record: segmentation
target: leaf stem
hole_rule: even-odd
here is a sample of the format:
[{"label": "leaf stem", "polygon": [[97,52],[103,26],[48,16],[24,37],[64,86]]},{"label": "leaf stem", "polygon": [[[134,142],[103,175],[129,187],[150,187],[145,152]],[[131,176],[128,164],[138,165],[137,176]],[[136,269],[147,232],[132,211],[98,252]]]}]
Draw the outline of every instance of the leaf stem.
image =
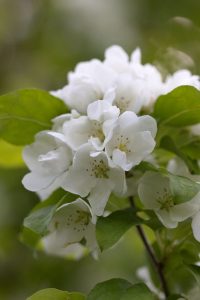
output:
[{"label": "leaf stem", "polygon": [[[169,296],[169,292],[165,277],[163,272],[163,268],[164,266],[162,262],[158,261],[153,250],[153,249],[149,243],[143,229],[141,225],[136,225],[136,228],[141,239],[144,245],[146,250],[149,255],[154,266],[157,272],[161,283],[162,289],[164,293],[166,298]],[[129,197],[129,200],[132,208],[135,208],[135,206],[133,197]]]}]

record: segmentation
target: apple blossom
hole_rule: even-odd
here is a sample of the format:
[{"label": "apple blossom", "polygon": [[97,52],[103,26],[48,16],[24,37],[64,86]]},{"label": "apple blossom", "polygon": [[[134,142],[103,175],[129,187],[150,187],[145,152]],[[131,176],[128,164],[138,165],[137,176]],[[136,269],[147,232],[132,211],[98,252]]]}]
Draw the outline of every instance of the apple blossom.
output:
[{"label": "apple blossom", "polygon": [[102,215],[107,202],[111,192],[122,194],[126,191],[125,172],[121,169],[111,163],[105,152],[96,152],[96,149],[90,144],[83,144],[77,151],[74,156],[73,163],[69,170],[63,178],[62,188],[72,193],[80,195],[82,197],[87,197],[90,204],[92,210],[95,215]]},{"label": "apple blossom", "polygon": [[52,131],[42,131],[37,134],[35,138],[35,142],[30,145],[25,147],[23,153],[23,158],[29,168],[31,172],[24,176],[22,182],[26,189],[38,192],[41,197],[45,199],[49,195],[60,186],[60,182],[62,177],[67,171],[72,162],[72,152],[68,145],[66,144],[64,135],[60,133]]},{"label": "apple blossom", "polygon": [[[48,227],[49,234],[41,240],[46,252],[52,254],[62,256],[71,257],[77,259],[83,256],[84,253],[87,253],[87,249],[88,249],[95,254],[97,250],[97,244],[95,236],[95,225],[96,219],[93,215],[91,210],[89,206],[85,201],[80,198],[70,203],[64,204],[57,209]],[[83,239],[85,241],[84,246],[82,243]]]},{"label": "apple blossom", "polygon": [[156,172],[148,171],[143,176],[140,181],[138,189],[138,193],[141,201],[146,209],[154,210],[156,214],[160,220],[163,224],[165,226],[169,228],[173,228],[177,227],[178,223],[187,219],[188,218],[193,216],[200,208],[200,192],[197,193],[193,198],[186,202],[179,204],[174,204],[174,198],[172,192],[170,188],[170,182],[168,178],[161,174]]},{"label": "apple blossom", "polygon": [[90,140],[97,150],[102,150],[105,146],[105,145],[111,134],[111,126],[117,118],[119,114],[119,110],[117,107],[113,106],[108,102],[104,100],[99,100],[92,103],[88,106],[88,116],[81,116],[78,118],[69,120],[63,124],[63,131],[66,139],[68,143],[72,149],[76,150],[82,145]]},{"label": "apple blossom", "polygon": [[156,122],[152,117],[148,116],[144,116],[138,117],[134,112],[126,111],[119,117],[114,128],[112,137],[105,146],[106,152],[116,165],[120,166],[123,170],[127,171],[131,169],[132,167],[137,165],[149,155],[153,150],[155,146],[155,142],[154,140],[156,133],[157,129]]}]

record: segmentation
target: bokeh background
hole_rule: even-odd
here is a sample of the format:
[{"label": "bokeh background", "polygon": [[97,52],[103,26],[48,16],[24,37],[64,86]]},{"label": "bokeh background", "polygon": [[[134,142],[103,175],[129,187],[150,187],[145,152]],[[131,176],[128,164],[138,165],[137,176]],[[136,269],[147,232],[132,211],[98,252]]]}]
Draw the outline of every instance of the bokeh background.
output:
[{"label": "bokeh background", "polygon": [[[200,2],[196,0],[179,0],[175,1],[145,0],[47,0],[40,1],[31,0],[0,0],[0,94],[17,89],[34,87],[49,90],[54,90],[66,84],[66,75],[68,71],[73,69],[78,62],[96,57],[102,59],[105,48],[114,44],[118,44],[125,48],[129,54],[138,46],[142,49],[143,57],[143,62],[153,62],[162,71],[163,76],[180,68],[188,68],[196,74],[200,74]],[[130,230],[114,248],[102,254],[99,261],[95,261],[90,257],[86,257],[78,262],[69,261],[39,253],[35,253],[20,242],[19,233],[23,219],[38,201],[37,196],[24,190],[21,184],[21,179],[27,171],[21,159],[21,148],[12,146],[0,140],[0,300],[22,300],[36,291],[43,288],[52,287],[70,291],[75,290],[87,292],[99,281],[108,279],[112,277],[120,277],[133,281],[137,281],[136,270],[143,266],[146,258],[141,244],[134,230]]]}]

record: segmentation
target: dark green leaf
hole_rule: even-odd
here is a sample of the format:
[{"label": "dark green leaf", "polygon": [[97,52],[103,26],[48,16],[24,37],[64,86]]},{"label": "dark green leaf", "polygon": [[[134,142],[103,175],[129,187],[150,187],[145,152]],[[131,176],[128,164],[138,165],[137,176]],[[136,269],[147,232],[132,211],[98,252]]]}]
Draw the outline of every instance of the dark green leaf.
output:
[{"label": "dark green leaf", "polygon": [[87,298],[87,300],[119,300],[122,298],[121,297],[128,288],[131,287],[131,284],[127,281],[123,279],[112,279],[107,281],[99,283],[95,286],[89,294]]},{"label": "dark green leaf", "polygon": [[192,265],[187,265],[188,270],[191,272],[195,279],[199,287],[200,287],[200,266],[194,265],[190,264]]},{"label": "dark green leaf", "polygon": [[180,126],[186,126],[195,124],[200,122],[200,91],[191,86],[182,86],[175,89],[171,92],[165,95],[160,96],[157,101],[154,108],[154,116],[158,121],[161,125]]},{"label": "dark green leaf", "polygon": [[14,144],[19,145],[23,145],[28,144],[32,142],[36,133],[43,130],[50,129],[52,124],[51,121],[54,117],[67,112],[67,108],[62,101],[46,92],[47,91],[32,89],[28,90],[21,90],[4,95],[0,96],[0,136],[7,141]]},{"label": "dark green leaf", "polygon": [[144,283],[140,283],[136,284],[127,289],[125,293],[120,299],[121,300],[155,300],[155,298],[154,296]]},{"label": "dark green leaf", "polygon": [[96,228],[96,232],[97,240],[101,249],[104,250],[114,245],[122,236],[125,232],[133,226],[141,223],[144,222],[142,219],[136,216],[136,212],[132,209],[128,209],[124,210],[116,211],[112,213],[107,217],[100,217],[97,222]]},{"label": "dark green leaf", "polygon": [[27,298],[27,300],[84,300],[87,298],[82,294],[74,292],[72,293],[55,289],[54,288],[50,288],[48,289],[40,290],[33,295]]}]

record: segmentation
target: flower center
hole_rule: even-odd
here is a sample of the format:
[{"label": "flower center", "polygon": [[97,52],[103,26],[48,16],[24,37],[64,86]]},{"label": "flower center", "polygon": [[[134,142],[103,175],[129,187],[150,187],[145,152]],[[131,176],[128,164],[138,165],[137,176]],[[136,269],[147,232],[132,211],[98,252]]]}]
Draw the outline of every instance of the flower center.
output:
[{"label": "flower center", "polygon": [[161,197],[161,195],[158,196],[157,201],[161,206],[160,209],[163,210],[169,211],[171,207],[173,207],[174,206],[173,197],[167,190],[168,189],[164,188],[164,193]]},{"label": "flower center", "polygon": [[94,121],[92,123],[92,136],[95,137],[99,138],[100,141],[103,142],[105,138],[105,136],[102,129],[102,124],[100,122]]},{"label": "flower center", "polygon": [[128,137],[125,137],[122,135],[118,137],[117,140],[117,144],[116,149],[122,150],[121,151],[126,153],[130,153],[131,151],[129,147],[129,144],[130,142]]},{"label": "flower center", "polygon": [[128,110],[130,104],[130,100],[126,99],[126,98],[122,96],[118,98],[115,100],[115,105],[120,109],[120,113],[122,113]]},{"label": "flower center", "polygon": [[101,159],[102,160],[94,159],[92,162],[91,172],[91,176],[93,176],[97,178],[109,178],[108,173],[109,169],[105,162]]},{"label": "flower center", "polygon": [[68,214],[66,218],[62,220],[56,219],[54,222],[54,227],[57,231],[58,230],[63,228],[63,226],[67,226],[68,228],[72,228],[73,230],[78,232],[85,231],[90,221],[90,216],[87,212],[77,209]]}]

